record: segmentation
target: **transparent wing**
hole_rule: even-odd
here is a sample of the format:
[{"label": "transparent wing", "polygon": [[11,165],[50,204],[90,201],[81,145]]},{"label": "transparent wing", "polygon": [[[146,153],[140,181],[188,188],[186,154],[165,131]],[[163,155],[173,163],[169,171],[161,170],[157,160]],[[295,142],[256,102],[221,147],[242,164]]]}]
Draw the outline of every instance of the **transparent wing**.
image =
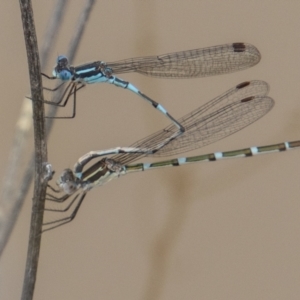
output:
[{"label": "transparent wing", "polygon": [[[263,81],[252,81],[242,83],[224,93],[183,117],[177,120],[184,126],[186,130],[182,135],[168,143],[151,156],[168,156],[190,151],[210,144],[226,137],[244,128],[259,119],[272,109],[274,105],[274,100],[266,96],[269,90],[268,84]],[[131,147],[146,149],[154,149],[178,130],[174,125],[170,126],[134,143]],[[127,164],[145,155],[138,153],[136,154],[118,154],[112,158],[123,164]]]},{"label": "transparent wing", "polygon": [[251,44],[243,43],[233,43],[198,49],[184,51],[155,56],[126,59],[120,61],[107,63],[107,66],[112,69],[114,75],[129,72],[135,72],[153,77],[178,78],[204,77],[229,73],[248,68],[257,64],[260,60],[261,56],[257,48]]}]

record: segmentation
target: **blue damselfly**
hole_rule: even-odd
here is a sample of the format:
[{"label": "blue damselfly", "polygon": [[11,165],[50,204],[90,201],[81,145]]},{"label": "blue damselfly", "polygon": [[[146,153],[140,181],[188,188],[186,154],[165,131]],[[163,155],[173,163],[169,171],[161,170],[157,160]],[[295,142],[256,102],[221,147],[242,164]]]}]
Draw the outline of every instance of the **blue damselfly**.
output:
[{"label": "blue damselfly", "polygon": [[[191,78],[202,77],[225,74],[245,69],[256,65],[260,60],[261,56],[257,48],[250,44],[242,43],[234,43],[204,48],[184,51],[155,56],[132,58],[119,61],[106,63],[102,61],[97,61],[77,66],[71,66],[67,57],[62,55],[57,57],[57,63],[53,71],[53,76],[49,76],[43,73],[41,74],[49,79],[59,79],[63,81],[57,88],[53,89],[44,87],[44,89],[52,92],[64,87],[61,98],[56,102],[45,100],[45,103],[57,106],[63,107],[67,105],[69,99],[73,98],[73,113],[69,118],[75,117],[76,111],[76,96],[77,92],[88,84],[101,83],[109,83],[128,90],[136,94],[148,102],[172,121],[177,128],[177,136],[185,131],[183,126],[171,116],[163,106],[147,96],[140,91],[134,85],[115,76],[124,73],[134,72],[153,77],[162,78]],[[67,118],[65,117],[54,117],[57,118]]]}]

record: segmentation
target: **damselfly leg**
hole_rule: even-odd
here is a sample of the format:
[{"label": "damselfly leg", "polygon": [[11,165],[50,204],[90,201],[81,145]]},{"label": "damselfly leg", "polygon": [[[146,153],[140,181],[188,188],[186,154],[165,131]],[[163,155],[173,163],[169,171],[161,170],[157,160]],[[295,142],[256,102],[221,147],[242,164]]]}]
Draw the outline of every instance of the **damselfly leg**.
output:
[{"label": "damselfly leg", "polygon": [[[72,81],[67,84],[63,91],[61,88],[65,86],[66,82],[63,82],[56,87],[57,88],[50,89],[52,88],[43,87],[43,89],[52,93],[56,92],[54,96],[52,101],[48,100],[44,100],[44,103],[54,106],[59,107],[65,107],[70,99],[74,100],[73,101],[72,115],[68,116],[45,116],[45,118],[60,119],[71,119],[75,117],[76,115],[76,97],[77,91],[78,91],[84,87],[86,85],[80,82],[74,82]],[[45,77],[49,78],[49,76]]]},{"label": "damselfly leg", "polygon": [[[59,213],[63,213],[68,212],[68,211],[73,205],[76,201],[79,196],[79,199],[75,206],[75,207],[72,212],[68,216],[64,217],[51,221],[50,221],[43,223],[44,230],[43,228],[42,232],[44,232],[59,227],[70,222],[75,218],[78,211],[83,201],[86,194],[86,192],[85,192],[75,195],[67,207],[63,209],[57,209],[45,208],[45,211],[47,211]],[[69,197],[53,198],[47,198],[46,200],[58,202],[63,202],[67,200],[70,196],[71,195],[66,195]]]}]

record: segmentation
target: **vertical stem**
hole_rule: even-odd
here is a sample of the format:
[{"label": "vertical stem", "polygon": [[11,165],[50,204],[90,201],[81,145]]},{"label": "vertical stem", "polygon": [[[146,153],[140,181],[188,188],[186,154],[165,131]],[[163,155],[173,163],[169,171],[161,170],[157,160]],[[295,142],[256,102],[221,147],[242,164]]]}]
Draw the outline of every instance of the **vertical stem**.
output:
[{"label": "vertical stem", "polygon": [[41,237],[41,231],[43,220],[43,213],[44,209],[47,184],[47,178],[44,178],[43,162],[44,164],[47,160],[47,154],[44,117],[44,110],[42,90],[42,82],[40,72],[40,66],[35,28],[31,0],[19,0],[26,47],[30,80],[32,100],[34,132],[35,160],[35,167],[34,190],[30,230],[27,258],[24,282],[23,288],[22,299],[32,299],[35,285],[40,247]]}]

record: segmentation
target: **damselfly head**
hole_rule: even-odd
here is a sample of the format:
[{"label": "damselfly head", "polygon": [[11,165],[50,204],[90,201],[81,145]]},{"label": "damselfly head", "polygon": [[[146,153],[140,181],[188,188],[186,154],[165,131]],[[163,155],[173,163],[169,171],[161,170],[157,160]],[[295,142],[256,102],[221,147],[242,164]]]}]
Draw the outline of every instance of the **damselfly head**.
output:
[{"label": "damselfly head", "polygon": [[69,62],[67,57],[63,55],[59,55],[57,59],[57,64],[52,72],[53,76],[59,79],[66,81],[71,79],[73,75],[70,67]]},{"label": "damselfly head", "polygon": [[67,194],[71,195],[72,194],[80,187],[79,180],[75,176],[71,169],[65,169],[57,181],[57,184],[60,188],[62,190]]}]

